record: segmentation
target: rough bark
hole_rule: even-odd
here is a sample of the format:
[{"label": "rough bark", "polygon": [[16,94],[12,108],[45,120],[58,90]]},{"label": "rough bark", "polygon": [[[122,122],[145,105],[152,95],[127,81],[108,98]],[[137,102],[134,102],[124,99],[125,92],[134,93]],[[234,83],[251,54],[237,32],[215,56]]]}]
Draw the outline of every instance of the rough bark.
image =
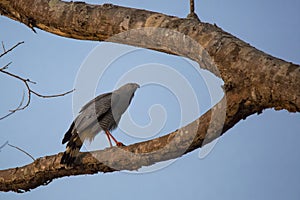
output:
[{"label": "rough bark", "polygon": [[179,157],[184,154],[200,147],[224,133],[241,120],[255,113],[261,113],[263,109],[272,108],[277,110],[285,109],[291,112],[300,112],[300,66],[271,56],[258,50],[214,25],[203,23],[191,18],[183,19],[158,13],[130,8],[126,8],[109,4],[99,5],[91,5],[80,2],[64,2],[57,0],[0,0],[0,14],[21,22],[32,28],[38,28],[65,37],[85,40],[110,41],[142,47],[186,57],[198,62],[202,68],[206,69],[223,79],[225,95],[223,99],[209,111],[191,124],[165,136],[152,140],[120,148],[111,148],[91,153],[81,153],[81,159],[77,159],[77,165],[68,169],[59,164],[61,153],[56,155],[43,157],[28,165],[19,168],[0,170],[0,191],[27,191],[31,189],[48,183],[55,178],[73,175],[124,170],[136,170],[143,166],[147,166],[157,162]]}]

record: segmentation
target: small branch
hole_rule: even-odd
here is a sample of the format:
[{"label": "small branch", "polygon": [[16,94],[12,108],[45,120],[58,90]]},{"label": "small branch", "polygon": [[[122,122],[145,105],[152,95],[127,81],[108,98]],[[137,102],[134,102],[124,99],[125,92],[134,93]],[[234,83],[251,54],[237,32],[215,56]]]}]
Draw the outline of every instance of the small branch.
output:
[{"label": "small branch", "polygon": [[190,13],[194,13],[194,0],[190,0]]},{"label": "small branch", "polygon": [[189,19],[195,19],[200,22],[200,20],[196,13],[195,12],[195,7],[194,0],[190,0],[190,12],[187,17]]},{"label": "small branch", "polygon": [[2,43],[3,52],[6,52],[5,46],[3,40]]},{"label": "small branch", "polygon": [[7,141],[2,145],[0,147],[0,151],[1,153],[1,149],[5,147],[8,143],[8,141]]},{"label": "small branch", "polygon": [[29,83],[35,84],[37,83],[30,80],[31,79],[26,79],[12,73],[5,71],[5,65],[0,71],[1,72],[19,80],[20,80],[25,84],[27,91],[27,101],[25,105],[24,104],[24,96],[23,94],[22,100],[20,104],[16,109],[10,110],[8,114],[0,118],[0,120],[1,120],[9,116],[17,111],[23,110],[28,107],[31,101],[31,98],[32,94],[42,98],[50,98],[63,96],[68,94],[74,91],[74,89],[71,90],[64,93],[52,95],[42,95],[35,91],[30,88]]},{"label": "small branch", "polygon": [[[29,79],[26,79],[19,76],[15,74],[5,71],[12,62],[10,62],[4,66],[0,68],[0,72],[1,72],[7,75],[22,81],[25,85],[27,90],[27,101],[25,105],[24,104],[24,92],[21,101],[17,108],[8,111],[11,112],[2,117],[0,117],[0,120],[2,120],[8,117],[17,111],[22,110],[23,110],[29,106],[31,99],[31,95],[33,94],[39,97],[44,98],[51,98],[56,97],[63,96],[70,93],[74,91],[74,89],[70,91],[61,94],[49,95],[42,95],[35,91],[30,88],[29,83],[33,84],[37,84]],[[2,44],[3,52],[0,56],[0,58],[8,53],[20,45],[24,43],[24,41],[18,43],[9,49],[7,51],[3,42],[2,40]]]},{"label": "small branch", "polygon": [[4,51],[0,56],[0,58],[14,49],[18,46],[24,43],[24,41],[20,42],[19,42],[15,45],[9,49],[7,50],[5,50],[4,44],[2,41],[2,47]]},{"label": "small branch", "polygon": [[8,117],[14,113],[22,106],[24,101],[25,93],[23,92],[22,98],[17,108],[13,110],[11,110],[9,111],[11,112],[6,115],[0,118],[0,120],[4,119]]},{"label": "small branch", "polygon": [[7,69],[8,67],[12,62],[10,62],[1,68],[0,67],[0,71]]},{"label": "small branch", "polygon": [[52,95],[42,95],[32,90],[31,89],[31,93],[35,94],[37,96],[43,98],[52,98],[57,97],[64,96],[75,91],[75,89],[73,89],[64,93]]},{"label": "small branch", "polygon": [[8,143],[7,144],[7,145],[16,149],[24,153],[30,157],[34,162],[35,160],[36,159],[24,150],[16,146],[12,145]]}]

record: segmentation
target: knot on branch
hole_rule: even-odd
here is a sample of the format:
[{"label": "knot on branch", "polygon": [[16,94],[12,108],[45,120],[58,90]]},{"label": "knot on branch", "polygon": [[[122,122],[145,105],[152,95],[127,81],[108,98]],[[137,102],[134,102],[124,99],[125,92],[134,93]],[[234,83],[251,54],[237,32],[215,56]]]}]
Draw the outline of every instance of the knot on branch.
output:
[{"label": "knot on branch", "polygon": [[122,31],[129,30],[130,18],[130,17],[128,14],[120,24],[120,31]]},{"label": "knot on branch", "polygon": [[187,19],[195,20],[199,22],[201,22],[199,18],[195,12],[192,12],[187,15]]},{"label": "knot on branch", "polygon": [[103,4],[103,8],[110,9],[116,7],[112,4],[107,3]]}]

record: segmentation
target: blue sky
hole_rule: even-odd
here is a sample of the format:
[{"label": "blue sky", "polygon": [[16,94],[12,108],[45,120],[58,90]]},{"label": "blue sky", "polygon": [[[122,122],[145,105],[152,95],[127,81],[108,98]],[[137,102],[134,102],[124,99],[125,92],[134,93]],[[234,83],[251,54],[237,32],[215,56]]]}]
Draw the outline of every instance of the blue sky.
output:
[{"label": "blue sky", "polygon": [[[0,122],[0,146],[7,141],[26,150],[36,158],[64,151],[65,147],[61,144],[61,140],[78,109],[86,100],[96,94],[112,90],[125,74],[128,70],[154,68],[158,66],[170,73],[178,74],[192,86],[185,86],[195,92],[199,111],[181,104],[180,94],[161,85],[147,83],[138,90],[129,110],[132,118],[139,126],[126,127],[126,123],[119,129],[113,132],[116,137],[128,144],[163,135],[194,119],[198,115],[210,108],[222,94],[219,88],[221,81],[194,67],[194,63],[177,57],[140,49],[129,53],[113,61],[105,73],[91,89],[88,84],[90,79],[80,82],[82,70],[90,67],[90,62],[101,68],[103,63],[100,56],[93,60],[92,55],[98,51],[106,56],[111,55],[102,43],[62,38],[39,30],[37,35],[18,22],[0,17],[0,38],[5,44],[7,48],[22,40],[26,42],[0,61],[0,66],[12,61],[9,71],[37,82],[32,88],[43,94],[55,94],[83,86],[84,95],[78,91],[73,95],[52,99],[42,99],[33,97],[29,109],[19,112]],[[197,150],[176,160],[169,165],[155,166],[150,173],[134,173],[122,172],[61,178],[54,181],[47,186],[43,186],[23,195],[12,193],[0,193],[0,199],[50,199],[67,197],[74,200],[87,198],[92,199],[164,199],[284,199],[300,199],[300,160],[299,141],[300,115],[283,111],[265,110],[263,114],[251,116],[240,122],[219,139],[213,149],[203,158],[199,158],[201,150]],[[269,0],[244,2],[235,0],[227,1],[196,1],[196,10],[201,20],[210,23],[216,23],[219,27],[258,48],[274,56],[299,64],[300,60],[300,2],[296,0],[289,0],[282,2]],[[160,12],[185,18],[188,13],[188,1],[173,0],[171,5],[169,1],[142,1],[125,0],[110,2],[116,4]],[[1,104],[0,109],[1,115],[18,105],[24,88],[21,82],[0,73]],[[6,146],[0,151],[0,169],[22,166],[31,162],[30,158],[10,147]],[[100,149],[108,145],[101,134],[96,141],[85,147]],[[141,76],[139,80],[134,76],[133,81],[140,81],[153,78],[155,83],[162,74],[149,73]],[[144,126],[144,133],[154,130],[155,134],[139,135],[139,128]],[[197,112],[183,117],[182,105],[185,109]],[[172,81],[173,76],[165,76],[165,80],[176,88]],[[162,121],[166,121],[158,130],[154,128]],[[88,1],[101,4],[105,1]],[[214,99],[210,99],[212,94],[216,95]]]}]

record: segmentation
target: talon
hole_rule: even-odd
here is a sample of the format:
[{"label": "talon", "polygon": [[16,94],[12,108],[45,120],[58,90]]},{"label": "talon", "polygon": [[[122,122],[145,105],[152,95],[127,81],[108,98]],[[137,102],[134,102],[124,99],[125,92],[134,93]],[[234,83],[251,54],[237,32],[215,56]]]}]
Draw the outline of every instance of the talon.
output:
[{"label": "talon", "polygon": [[125,146],[122,142],[118,142],[115,144],[119,147]]}]

